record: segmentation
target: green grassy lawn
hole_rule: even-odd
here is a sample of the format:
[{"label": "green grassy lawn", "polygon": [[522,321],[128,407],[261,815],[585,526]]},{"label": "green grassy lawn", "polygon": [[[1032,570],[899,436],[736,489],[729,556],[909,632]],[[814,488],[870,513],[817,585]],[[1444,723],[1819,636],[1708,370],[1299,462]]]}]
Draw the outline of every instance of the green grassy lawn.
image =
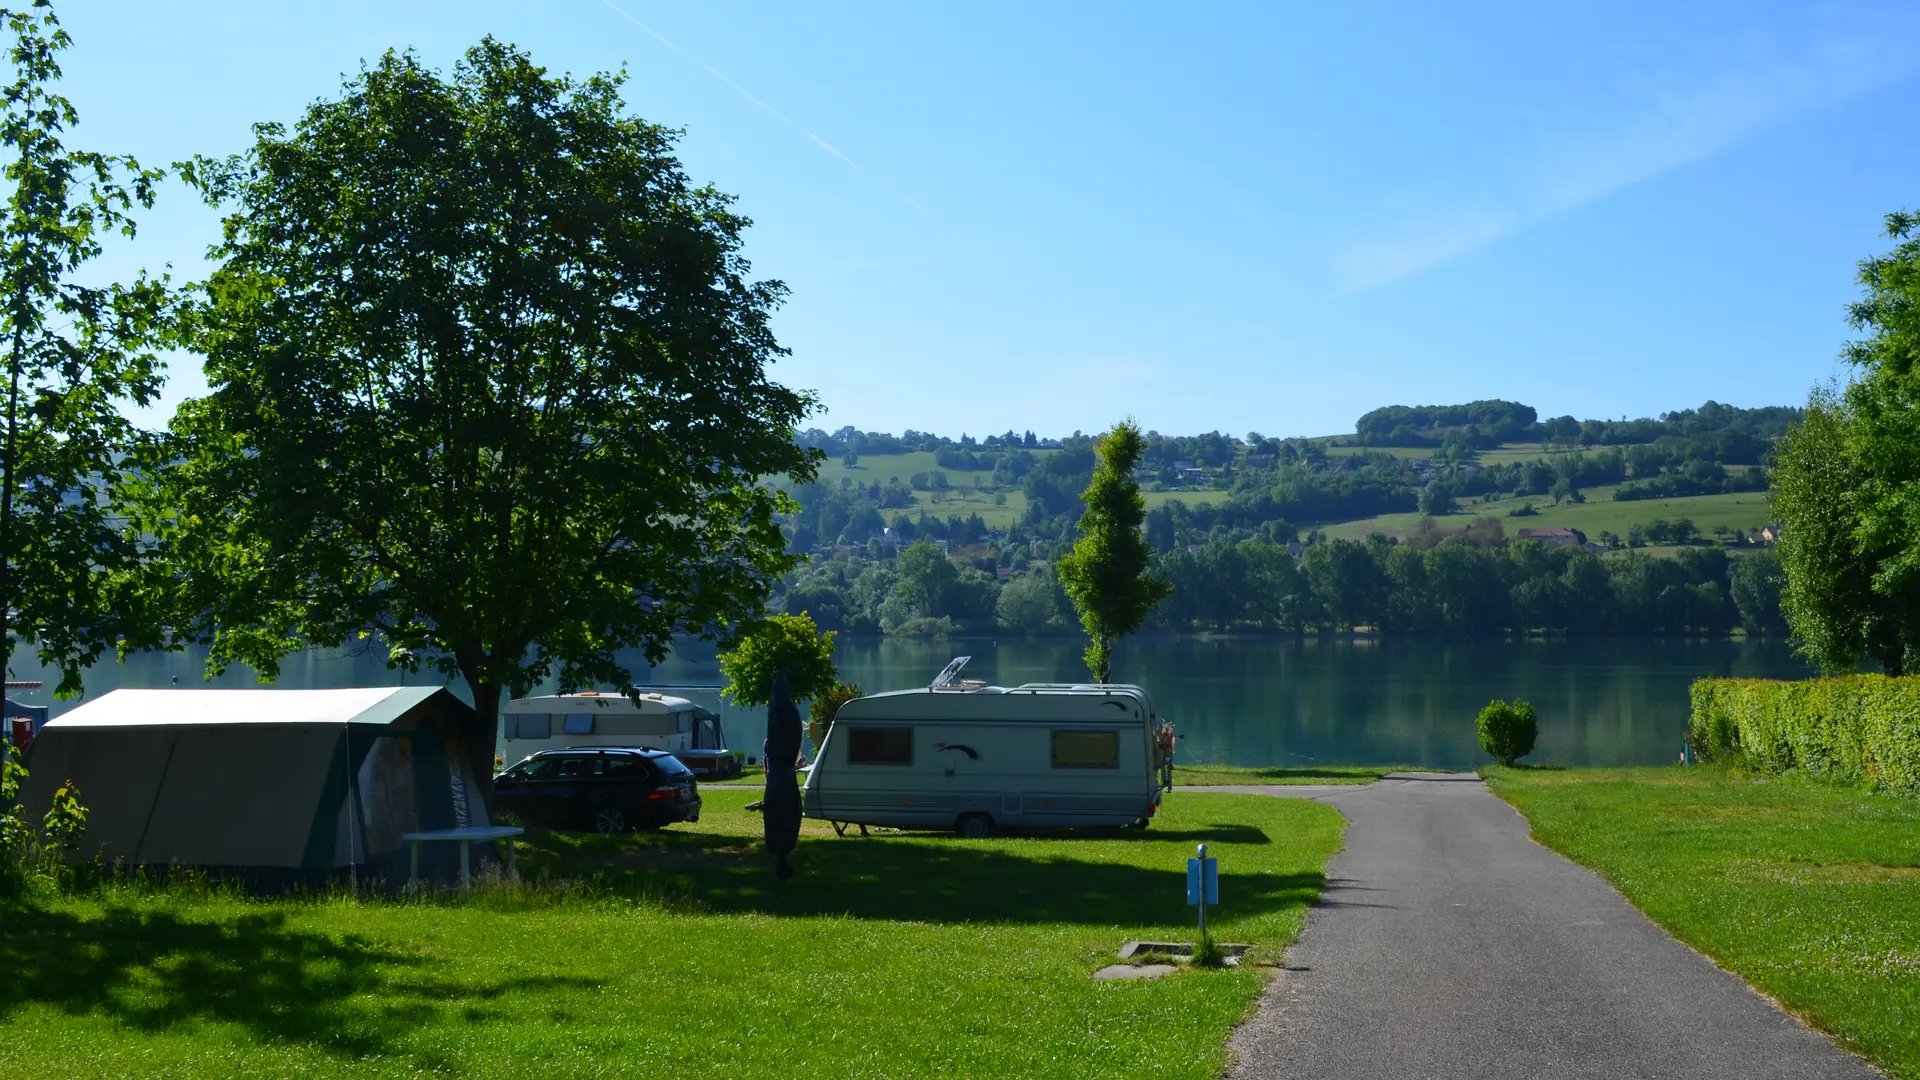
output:
[{"label": "green grassy lawn", "polygon": [[1599,872],[1658,924],[1895,1076],[1920,1078],[1920,800],[1823,784],[1800,777],[1754,779],[1715,765],[1665,768],[1572,770],[1487,769],[1490,786],[1525,814],[1538,841]]},{"label": "green grassy lawn", "polygon": [[1297,934],[1343,829],[1337,812],[1312,802],[1231,796],[1171,796],[1149,831],[1112,836],[969,840],[897,832],[841,839],[810,823],[795,854],[796,878],[778,883],[758,846],[759,816],[740,810],[753,792],[710,790],[701,824],[624,838],[530,833],[523,871],[592,883],[567,895],[557,888],[482,893],[473,903],[239,899],[215,895],[115,893],[0,911],[0,1065],[8,1075],[45,1077],[476,1076],[811,1078],[840,1077],[1216,1077],[1230,1028],[1251,1008],[1267,976],[1261,969],[1191,972],[1156,981],[1094,983],[1089,977],[1129,937],[1190,937],[1190,910],[1183,903],[1184,861],[1202,840],[1221,858],[1221,904],[1209,918],[1224,939],[1258,942],[1267,960]]},{"label": "green grassy lawn", "polygon": [[[1644,524],[1657,518],[1690,520],[1709,539],[1716,524],[1753,531],[1766,525],[1771,516],[1765,493],[1753,492],[1617,502],[1611,498],[1612,487],[1588,489],[1584,504],[1563,503],[1557,507],[1546,497],[1506,498],[1461,505],[1459,513],[1436,517],[1436,521],[1446,528],[1462,528],[1474,518],[1488,513],[1500,517],[1509,537],[1521,528],[1562,527],[1577,529],[1596,540],[1602,531],[1610,531],[1624,538],[1633,524]],[[1373,532],[1404,536],[1411,532],[1422,515],[1415,513],[1385,515],[1322,527],[1330,538],[1360,539]],[[1530,501],[1537,515],[1515,518],[1506,517],[1507,512]]]},{"label": "green grassy lawn", "polygon": [[1370,783],[1396,768],[1336,765],[1292,768],[1249,768],[1211,765],[1177,765],[1173,766],[1175,785],[1200,786],[1245,785],[1354,784]]}]

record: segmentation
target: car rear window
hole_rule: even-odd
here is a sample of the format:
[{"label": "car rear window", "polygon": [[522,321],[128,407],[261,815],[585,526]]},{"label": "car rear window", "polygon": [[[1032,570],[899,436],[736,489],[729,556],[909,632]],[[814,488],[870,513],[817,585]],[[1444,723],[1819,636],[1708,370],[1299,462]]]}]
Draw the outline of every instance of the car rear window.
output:
[{"label": "car rear window", "polygon": [[664,777],[671,780],[689,777],[693,775],[690,769],[676,758],[670,755],[663,755],[652,759],[652,763]]}]

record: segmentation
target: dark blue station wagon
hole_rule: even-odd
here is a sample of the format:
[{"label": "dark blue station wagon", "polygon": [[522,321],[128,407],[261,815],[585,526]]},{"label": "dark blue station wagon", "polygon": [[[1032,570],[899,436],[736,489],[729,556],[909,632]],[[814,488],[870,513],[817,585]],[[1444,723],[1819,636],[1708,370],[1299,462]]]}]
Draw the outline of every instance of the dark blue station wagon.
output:
[{"label": "dark blue station wagon", "polygon": [[670,752],[647,749],[599,748],[544,750],[525,759],[494,778],[495,805],[512,812],[523,823],[557,829],[621,833],[634,829],[658,830],[676,822],[699,820],[701,803],[694,774]]}]

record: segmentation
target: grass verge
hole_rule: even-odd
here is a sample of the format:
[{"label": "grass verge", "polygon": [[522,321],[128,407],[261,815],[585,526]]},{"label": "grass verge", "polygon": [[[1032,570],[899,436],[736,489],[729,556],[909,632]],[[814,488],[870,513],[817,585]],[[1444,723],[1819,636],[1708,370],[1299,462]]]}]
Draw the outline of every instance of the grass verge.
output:
[{"label": "grass verge", "polygon": [[1179,786],[1346,784],[1364,784],[1373,782],[1389,772],[1400,771],[1397,767],[1350,766],[1338,765],[1286,768],[1271,767],[1253,768],[1209,765],[1176,765],[1174,769],[1174,783]]},{"label": "grass verge", "polygon": [[1920,1078],[1920,800],[1821,783],[1801,777],[1757,778],[1720,766],[1681,768],[1546,770],[1488,768],[1483,771],[1492,789],[1526,815],[1537,840],[1598,872],[1662,927],[1895,1076]]},{"label": "grass verge", "polygon": [[1297,935],[1343,829],[1337,812],[1312,802],[1246,797],[1173,798],[1143,833],[963,841],[938,835],[888,833],[842,839],[809,822],[794,856],[798,876],[778,883],[758,845],[760,817],[742,810],[752,791],[710,791],[701,824],[622,838],[530,832],[522,870],[585,886],[482,893],[470,904],[341,898],[257,900],[210,892],[113,892],[0,911],[0,1066],[8,1075],[185,1077],[482,1075],[486,1076],[867,1077],[938,1076],[1070,1077],[1217,1076],[1229,1030],[1252,1006],[1266,977],[1260,970],[1193,972],[1161,980],[1095,983],[1089,977],[1128,938],[1180,939],[1192,930],[1183,897],[1184,861],[1202,840],[1221,858],[1223,904],[1208,913],[1218,935],[1259,943],[1268,960]]}]

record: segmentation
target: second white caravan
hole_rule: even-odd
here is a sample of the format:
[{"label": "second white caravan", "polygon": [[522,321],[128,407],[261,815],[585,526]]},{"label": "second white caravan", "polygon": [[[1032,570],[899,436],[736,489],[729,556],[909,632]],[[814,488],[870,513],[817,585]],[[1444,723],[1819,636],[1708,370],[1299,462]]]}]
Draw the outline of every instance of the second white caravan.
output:
[{"label": "second white caravan", "polygon": [[802,802],[806,816],[842,824],[953,829],[967,836],[986,836],[1002,828],[1145,825],[1157,811],[1162,791],[1162,768],[1171,754],[1171,741],[1146,691],[1132,685],[1044,684],[998,687],[951,682],[962,658],[928,688],[864,696],[842,705],[808,775]]}]

